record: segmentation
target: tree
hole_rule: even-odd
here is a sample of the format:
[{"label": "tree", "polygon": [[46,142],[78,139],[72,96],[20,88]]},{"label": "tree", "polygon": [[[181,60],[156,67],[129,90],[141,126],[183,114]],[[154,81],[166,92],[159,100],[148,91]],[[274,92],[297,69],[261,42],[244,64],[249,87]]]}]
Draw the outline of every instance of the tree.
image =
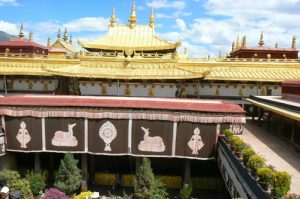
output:
[{"label": "tree", "polygon": [[33,171],[29,172],[28,172],[25,177],[28,182],[29,182],[31,190],[34,196],[37,196],[41,193],[39,192],[44,190],[46,185],[45,181],[46,181],[45,175],[39,172],[38,173],[34,173]]},{"label": "tree", "polygon": [[138,169],[134,181],[134,196],[139,199],[154,199],[152,198],[159,199],[163,199],[167,198],[168,195],[165,189],[163,184],[160,180],[156,179],[155,178],[152,170],[150,161],[149,159],[144,157],[143,162]]},{"label": "tree", "polygon": [[55,184],[53,185],[63,191],[69,195],[70,195],[80,187],[82,175],[81,177],[81,170],[77,167],[78,161],[79,160],[74,159],[73,155],[69,153],[66,153],[64,157],[61,161],[58,172],[55,179]]},{"label": "tree", "polygon": [[8,170],[4,170],[0,172],[0,183],[9,187],[10,191],[10,192],[19,191],[20,191],[21,199],[32,199],[33,197],[30,187],[30,185],[28,181],[24,179],[22,179],[20,175],[17,171]]}]

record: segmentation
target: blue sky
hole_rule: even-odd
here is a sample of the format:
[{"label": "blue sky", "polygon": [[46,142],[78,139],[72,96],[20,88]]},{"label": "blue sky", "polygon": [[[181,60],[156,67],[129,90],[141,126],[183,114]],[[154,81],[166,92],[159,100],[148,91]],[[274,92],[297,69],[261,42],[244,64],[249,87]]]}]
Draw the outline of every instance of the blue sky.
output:
[{"label": "blue sky", "polygon": [[[203,57],[209,54],[213,56],[218,56],[220,50],[223,55],[230,51],[232,41],[245,35],[247,36],[247,42],[248,46],[257,46],[259,38],[260,32],[264,31],[266,46],[274,46],[277,41],[280,47],[290,47],[293,35],[299,35],[300,31],[300,15],[298,11],[300,10],[300,0],[285,0],[284,2],[280,0],[243,0],[239,1],[233,0],[136,0],[137,14],[138,24],[148,24],[150,12],[150,8],[154,7],[156,22],[156,34],[165,39],[172,41],[183,40],[183,45],[188,48],[190,56],[197,57]],[[78,39],[88,41],[95,40],[107,33],[108,22],[112,8],[115,8],[118,21],[118,23],[127,23],[131,10],[132,0],[38,0],[0,0],[0,30],[13,34],[17,34],[21,22],[24,22],[25,33],[32,31],[34,35],[34,40],[45,45],[49,36],[54,42],[59,26],[62,30],[66,25],[68,28],[68,32],[73,34],[74,42]]]}]

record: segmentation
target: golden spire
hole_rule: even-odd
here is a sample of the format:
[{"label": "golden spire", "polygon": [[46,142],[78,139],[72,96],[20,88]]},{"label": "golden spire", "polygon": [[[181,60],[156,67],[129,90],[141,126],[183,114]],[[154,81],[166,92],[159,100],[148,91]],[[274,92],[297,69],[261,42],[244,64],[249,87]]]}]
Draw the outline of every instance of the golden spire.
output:
[{"label": "golden spire", "polygon": [[130,28],[134,28],[136,21],[137,21],[136,18],[135,3],[134,1],[133,1],[131,13],[130,17],[128,21],[130,22]]},{"label": "golden spire", "polygon": [[294,34],[292,41],[292,48],[296,49],[296,36]]},{"label": "golden spire", "polygon": [[61,38],[60,27],[58,30],[57,39],[60,40]]},{"label": "golden spire", "polygon": [[29,41],[32,42],[33,40],[33,33],[31,31],[29,34]]},{"label": "golden spire", "polygon": [[244,35],[242,39],[242,47],[246,47],[247,46],[246,41],[246,36]]},{"label": "golden spire", "polygon": [[150,27],[152,27],[153,29],[155,20],[154,15],[154,11],[152,6],[151,11],[149,22]]},{"label": "golden spire", "polygon": [[49,36],[47,43],[47,47],[51,47],[51,38]]},{"label": "golden spire", "polygon": [[70,34],[69,43],[72,44],[72,34]]},{"label": "golden spire", "polygon": [[116,22],[116,17],[115,10],[113,7],[112,11],[112,15],[110,21],[110,26],[113,27],[115,26]]},{"label": "golden spire", "polygon": [[276,42],[275,47],[276,48],[278,48],[278,42]]},{"label": "golden spire", "polygon": [[235,42],[233,40],[232,45],[232,52],[235,51]]},{"label": "golden spire", "polygon": [[237,51],[240,47],[239,36],[237,36],[236,43],[235,51],[236,49]]},{"label": "golden spire", "polygon": [[23,23],[22,21],[19,33],[19,35],[18,35],[21,40],[24,36],[24,32]]},{"label": "golden spire", "polygon": [[64,36],[63,38],[66,43],[68,40],[67,27],[65,27]]},{"label": "golden spire", "polygon": [[264,40],[263,36],[264,38],[263,31],[261,31],[260,39],[259,43],[258,43],[261,48],[264,44]]}]

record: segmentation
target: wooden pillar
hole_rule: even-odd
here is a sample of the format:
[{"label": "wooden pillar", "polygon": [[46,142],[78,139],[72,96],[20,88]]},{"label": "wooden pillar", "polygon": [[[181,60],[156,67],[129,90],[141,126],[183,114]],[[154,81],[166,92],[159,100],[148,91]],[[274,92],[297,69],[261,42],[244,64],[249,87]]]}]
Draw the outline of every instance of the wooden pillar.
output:
[{"label": "wooden pillar", "polygon": [[[89,161],[90,163],[89,179],[89,182],[93,185],[95,184],[95,155],[90,155]],[[93,188],[95,187],[91,187]]]},{"label": "wooden pillar", "polygon": [[183,181],[183,185],[184,187],[190,184],[190,182],[191,178],[190,180],[191,172],[191,160],[189,159],[185,159],[184,162],[184,172]]},{"label": "wooden pillar", "polygon": [[50,182],[54,182],[54,159],[53,155],[54,157],[53,153],[48,154],[50,155],[49,160],[49,180]]},{"label": "wooden pillar", "polygon": [[297,121],[294,121],[293,124],[291,136],[291,142],[294,143],[295,139],[295,133],[296,125]]},{"label": "wooden pillar", "polygon": [[83,192],[88,190],[88,185],[87,187],[88,182],[88,178],[87,163],[87,154],[82,154],[81,168],[82,170],[82,178],[81,191]]},{"label": "wooden pillar", "polygon": [[262,124],[262,110],[259,106],[258,109],[258,118],[259,126],[263,125]]},{"label": "wooden pillar", "polygon": [[35,153],[34,156],[34,168],[35,172],[40,172],[41,168],[40,163],[40,153]]}]

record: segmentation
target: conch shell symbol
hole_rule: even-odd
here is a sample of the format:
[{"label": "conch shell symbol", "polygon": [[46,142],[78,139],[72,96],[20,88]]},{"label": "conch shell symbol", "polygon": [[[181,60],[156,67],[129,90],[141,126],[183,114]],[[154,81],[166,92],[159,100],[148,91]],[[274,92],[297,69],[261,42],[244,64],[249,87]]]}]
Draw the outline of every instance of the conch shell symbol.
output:
[{"label": "conch shell symbol", "polygon": [[23,120],[20,125],[20,128],[16,137],[16,139],[20,142],[21,146],[19,147],[23,148],[27,148],[27,143],[29,143],[31,139],[31,137],[26,128],[26,124]]}]

